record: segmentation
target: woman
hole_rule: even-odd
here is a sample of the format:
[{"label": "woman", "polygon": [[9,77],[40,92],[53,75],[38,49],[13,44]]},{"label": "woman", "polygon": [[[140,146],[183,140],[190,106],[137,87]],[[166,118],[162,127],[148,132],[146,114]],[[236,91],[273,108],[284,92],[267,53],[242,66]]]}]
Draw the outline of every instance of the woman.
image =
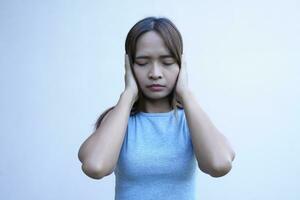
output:
[{"label": "woman", "polygon": [[120,96],[118,103],[104,112],[96,122],[94,133],[82,144],[78,154],[84,173],[91,178],[100,179],[114,172],[116,178],[115,199],[129,200],[142,199],[178,199],[182,200],[189,199],[195,199],[196,184],[195,180],[197,165],[201,171],[215,177],[223,176],[230,171],[235,153],[225,136],[218,131],[201,108],[192,92],[188,86],[186,64],[183,54],[183,44],[181,34],[173,23],[167,18],[148,17],[137,22],[128,33],[125,44],[125,89]]}]

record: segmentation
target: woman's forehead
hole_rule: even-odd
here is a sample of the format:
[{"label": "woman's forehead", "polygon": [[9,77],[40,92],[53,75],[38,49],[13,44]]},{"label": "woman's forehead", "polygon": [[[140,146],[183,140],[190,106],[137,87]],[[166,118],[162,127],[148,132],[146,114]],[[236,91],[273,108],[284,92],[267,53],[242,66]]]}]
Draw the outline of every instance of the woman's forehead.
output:
[{"label": "woman's forehead", "polygon": [[139,58],[142,57],[166,57],[171,56],[171,54],[168,48],[165,45],[161,46],[163,45],[156,46],[158,45],[153,45],[149,46],[140,46],[136,48],[136,52],[135,55],[136,59],[138,56]]},{"label": "woman's forehead", "polygon": [[168,49],[165,44],[165,43],[161,36],[157,33],[153,31],[149,31],[151,32],[144,33],[138,40],[136,46],[136,55],[141,54],[145,56],[147,55],[154,54],[161,54],[165,55],[166,54],[170,54],[169,50]]}]

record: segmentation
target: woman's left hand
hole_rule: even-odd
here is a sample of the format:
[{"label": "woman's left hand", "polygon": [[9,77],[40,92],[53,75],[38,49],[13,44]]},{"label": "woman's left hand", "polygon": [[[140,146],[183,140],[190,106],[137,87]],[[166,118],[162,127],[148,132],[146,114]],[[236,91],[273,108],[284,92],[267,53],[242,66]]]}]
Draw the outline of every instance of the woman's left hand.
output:
[{"label": "woman's left hand", "polygon": [[175,92],[176,90],[176,96],[177,96],[179,101],[182,103],[183,98],[185,91],[186,93],[189,88],[188,87],[188,80],[186,64],[185,56],[186,55],[182,54],[181,61],[181,66],[177,80],[176,87]]}]

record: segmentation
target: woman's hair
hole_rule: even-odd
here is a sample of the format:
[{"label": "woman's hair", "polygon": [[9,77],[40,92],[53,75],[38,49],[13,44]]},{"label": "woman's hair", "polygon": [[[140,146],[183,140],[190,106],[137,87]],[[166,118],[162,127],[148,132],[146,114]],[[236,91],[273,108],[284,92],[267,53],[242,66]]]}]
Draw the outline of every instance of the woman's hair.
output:
[{"label": "woman's hair", "polygon": [[[134,60],[136,52],[136,45],[138,40],[141,35],[145,33],[150,31],[154,31],[159,34],[162,38],[167,48],[176,61],[180,68],[181,66],[181,56],[183,52],[183,43],[181,35],[179,31],[176,27],[168,18],[162,17],[146,17],[135,24],[130,30],[127,35],[125,45],[125,50],[128,55],[130,64],[132,71],[133,71],[132,67],[134,63]],[[183,109],[182,102],[177,101],[179,100],[176,97],[175,86],[169,96],[169,101],[174,111],[175,116],[177,121],[178,116],[177,115],[177,107]],[[134,115],[140,111],[139,106],[142,100],[140,90],[139,93],[139,97],[133,105],[131,110],[130,115]],[[97,120],[95,124],[95,131],[100,125],[102,120],[107,113],[115,107],[115,106],[109,108],[102,113]]]}]

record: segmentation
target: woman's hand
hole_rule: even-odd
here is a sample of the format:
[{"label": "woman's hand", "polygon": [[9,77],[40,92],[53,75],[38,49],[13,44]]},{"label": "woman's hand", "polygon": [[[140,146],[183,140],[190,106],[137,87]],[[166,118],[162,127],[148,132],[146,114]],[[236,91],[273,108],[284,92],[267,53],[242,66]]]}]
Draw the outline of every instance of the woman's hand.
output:
[{"label": "woman's hand", "polygon": [[182,54],[181,61],[181,66],[177,80],[176,89],[176,96],[177,96],[179,101],[182,103],[183,99],[184,93],[188,91],[188,78],[187,73],[186,62],[184,54]]},{"label": "woman's hand", "polygon": [[132,95],[133,101],[134,103],[138,98],[138,87],[134,77],[133,74],[132,70],[130,66],[129,58],[127,54],[125,54],[125,91],[131,95]]}]

